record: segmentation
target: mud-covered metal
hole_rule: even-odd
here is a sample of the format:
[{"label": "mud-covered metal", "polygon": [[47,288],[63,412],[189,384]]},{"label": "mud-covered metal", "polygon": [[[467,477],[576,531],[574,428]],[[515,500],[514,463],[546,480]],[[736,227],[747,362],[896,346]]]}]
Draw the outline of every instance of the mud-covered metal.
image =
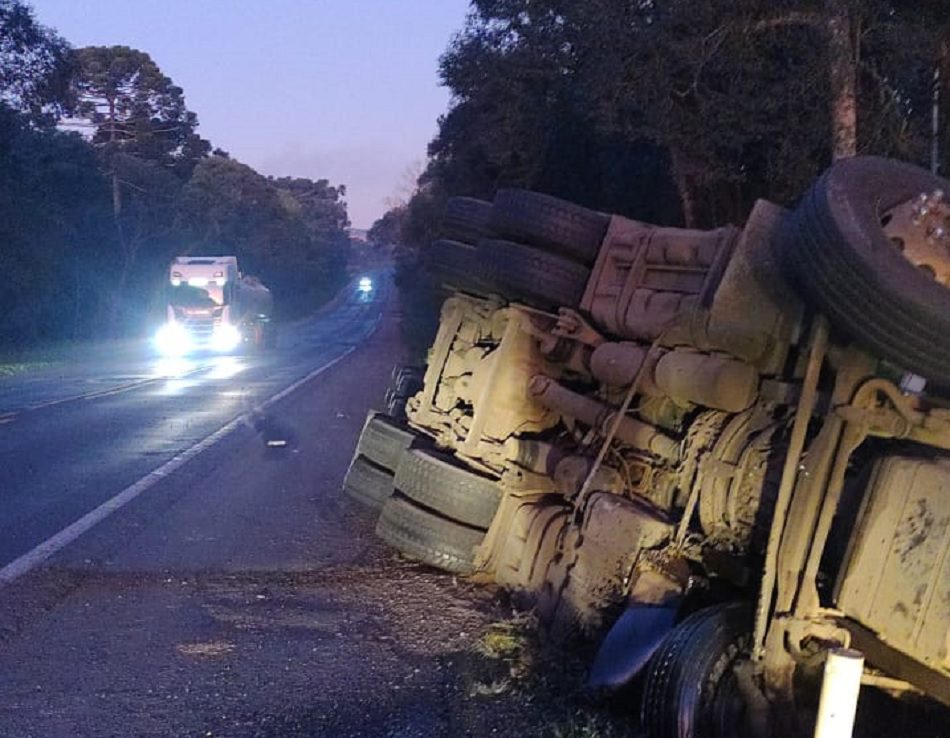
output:
[{"label": "mud-covered metal", "polygon": [[903,254],[906,259],[944,286],[950,288],[950,203],[941,189],[928,193],[921,193],[918,197],[904,203],[882,215],[882,225],[893,246]]},{"label": "mud-covered metal", "polygon": [[843,567],[836,594],[837,605],[845,614],[869,627],[893,647],[910,654],[933,669],[950,669],[950,482],[950,458],[937,459],[891,456],[878,460],[852,539],[849,555]]},{"label": "mud-covered metal", "polygon": [[[760,200],[744,227],[699,231],[656,227],[613,216],[580,305],[547,312],[491,297],[455,295],[446,301],[421,391],[407,402],[408,423],[462,463],[497,478],[503,499],[475,558],[477,567],[526,601],[553,632],[600,638],[617,622],[611,645],[632,651],[604,661],[598,677],[603,687],[632,677],[675,622],[675,610],[684,602],[696,608],[713,590],[742,601],[755,616],[739,661],[749,692],[779,703],[794,702],[797,676],[819,664],[830,646],[850,647],[855,640],[888,682],[950,702],[950,398],[944,388],[904,382],[891,366],[848,338],[832,315],[819,314],[800,297],[802,275],[792,281],[777,255],[792,226],[788,211]],[[946,286],[950,242],[946,227],[949,210],[941,193],[925,193],[883,215],[881,225],[908,259]],[[666,607],[664,616],[650,619],[636,608]],[[649,622],[652,635],[636,634],[636,624]]]}]

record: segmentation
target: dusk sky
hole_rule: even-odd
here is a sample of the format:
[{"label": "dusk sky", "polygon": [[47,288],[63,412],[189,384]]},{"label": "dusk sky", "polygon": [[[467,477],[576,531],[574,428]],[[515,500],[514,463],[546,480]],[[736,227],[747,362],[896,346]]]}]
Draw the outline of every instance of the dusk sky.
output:
[{"label": "dusk sky", "polygon": [[29,0],[40,23],[54,28],[73,45],[127,45],[149,53],[165,74],[184,89],[188,107],[199,115],[201,136],[264,174],[325,178],[346,185],[351,220],[356,227],[367,227],[386,210],[390,198],[405,198],[408,182],[424,163],[426,148],[449,101],[448,92],[438,84],[437,64],[452,35],[463,27],[468,0],[166,0],[158,4],[115,0]]}]

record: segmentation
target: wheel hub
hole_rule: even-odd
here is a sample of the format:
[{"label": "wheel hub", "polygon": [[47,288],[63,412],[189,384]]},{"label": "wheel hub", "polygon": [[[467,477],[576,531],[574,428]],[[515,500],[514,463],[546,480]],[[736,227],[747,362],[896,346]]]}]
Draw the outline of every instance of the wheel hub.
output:
[{"label": "wheel hub", "polygon": [[900,250],[906,259],[943,286],[950,288],[950,204],[945,200],[943,191],[937,190],[931,193],[924,193],[901,204],[882,215],[881,222],[885,233],[893,244]]}]

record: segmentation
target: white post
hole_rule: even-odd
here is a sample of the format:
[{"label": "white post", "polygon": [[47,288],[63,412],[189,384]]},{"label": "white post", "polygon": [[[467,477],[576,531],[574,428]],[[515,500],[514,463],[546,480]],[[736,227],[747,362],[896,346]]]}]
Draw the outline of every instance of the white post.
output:
[{"label": "white post", "polygon": [[814,738],[851,738],[852,734],[864,662],[864,655],[856,650],[840,648],[829,652],[825,668]]}]

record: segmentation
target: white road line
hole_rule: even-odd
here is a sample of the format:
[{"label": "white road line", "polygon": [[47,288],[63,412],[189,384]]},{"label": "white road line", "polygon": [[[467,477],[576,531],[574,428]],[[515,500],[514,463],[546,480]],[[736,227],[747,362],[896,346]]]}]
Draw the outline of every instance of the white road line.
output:
[{"label": "white road line", "polygon": [[[234,419],[192,447],[177,455],[133,484],[17,559],[0,569],[0,586],[7,584],[22,576],[74,541],[83,534],[201,453],[211,447],[255,414],[264,410],[283,399],[345,358],[360,346],[356,345],[348,348],[345,352],[268,399],[254,409]],[[378,319],[373,328],[378,325]]]}]

